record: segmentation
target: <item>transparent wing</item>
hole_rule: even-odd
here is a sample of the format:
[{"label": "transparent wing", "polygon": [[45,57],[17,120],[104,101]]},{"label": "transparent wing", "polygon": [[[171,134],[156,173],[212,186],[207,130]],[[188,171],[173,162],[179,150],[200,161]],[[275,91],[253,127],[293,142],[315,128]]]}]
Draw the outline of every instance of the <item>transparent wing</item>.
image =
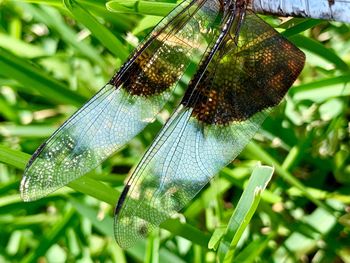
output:
[{"label": "transparent wing", "polygon": [[149,123],[153,121],[154,117],[166,103],[172,91],[190,63],[202,56],[215,33],[212,29],[216,24],[220,15],[220,7],[208,1],[185,1],[157,26],[150,36],[107,85],[103,88],[54,133],[34,154],[27,166],[22,180],[20,189],[23,200],[28,201],[38,199],[76,179],[94,168],[137,134]]},{"label": "transparent wing", "polygon": [[171,118],[164,129],[138,166],[127,185],[117,208],[114,227],[116,240],[121,247],[129,247],[141,238],[145,238],[150,231],[186,205],[208,182],[222,167],[236,157],[257,130],[267,113],[260,113],[252,119],[248,121],[236,123],[224,128],[216,126],[204,127],[196,119],[191,117],[192,110],[180,106],[177,113]]},{"label": "transparent wing", "polygon": [[205,71],[198,73],[190,84],[182,103],[161,131],[131,176],[121,196],[115,211],[115,236],[118,243],[123,247],[128,247],[140,238],[144,238],[152,229],[181,209],[198,193],[219,170],[237,156],[257,131],[273,106],[277,105],[299,74],[304,65],[304,54],[252,13],[247,13],[240,30],[238,46],[236,45],[235,36],[237,23],[232,23],[232,27],[209,64],[204,66]]}]

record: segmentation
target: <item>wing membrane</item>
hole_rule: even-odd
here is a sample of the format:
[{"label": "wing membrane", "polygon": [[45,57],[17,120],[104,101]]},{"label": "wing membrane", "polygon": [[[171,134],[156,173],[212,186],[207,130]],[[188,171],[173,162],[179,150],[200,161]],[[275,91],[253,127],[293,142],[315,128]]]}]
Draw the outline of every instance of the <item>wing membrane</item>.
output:
[{"label": "wing membrane", "polygon": [[220,17],[220,6],[209,1],[200,0],[196,1],[185,1],[157,26],[144,43],[106,86],[101,89],[92,99],[79,110],[66,122],[36,151],[26,167],[20,188],[22,198],[26,201],[38,199],[74,180],[94,168],[137,134],[149,123],[153,121],[154,117],[166,103],[172,91],[192,60],[203,55],[216,32],[214,29]]},{"label": "wing membrane", "polygon": [[[205,64],[209,59],[204,59],[202,65],[205,70],[198,73],[190,84],[181,105],[164,127],[131,176],[117,205],[115,221],[115,234],[117,242],[123,247],[130,246],[137,240],[146,236],[148,232],[185,206],[208,182],[219,170],[237,156],[257,131],[273,106],[277,105],[300,73],[305,59],[304,54],[252,13],[248,12],[242,24],[232,23],[230,29],[209,64]],[[238,45],[236,41],[237,26],[241,26]]]}]

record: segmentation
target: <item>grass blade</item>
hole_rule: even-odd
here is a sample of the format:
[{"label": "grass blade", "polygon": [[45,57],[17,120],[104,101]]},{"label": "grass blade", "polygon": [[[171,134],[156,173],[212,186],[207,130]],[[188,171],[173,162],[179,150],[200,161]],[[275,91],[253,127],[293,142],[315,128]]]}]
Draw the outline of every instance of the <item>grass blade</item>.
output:
[{"label": "grass blade", "polygon": [[113,12],[124,13],[134,13],[146,15],[163,16],[165,16],[173,10],[176,6],[177,5],[172,3],[156,2],[145,1],[131,0],[115,0],[113,1],[109,1],[106,5],[108,10]]},{"label": "grass blade", "polygon": [[248,184],[241,197],[234,212],[231,217],[225,233],[221,242],[219,246],[219,252],[220,258],[222,258],[224,262],[232,262],[234,257],[235,249],[243,233],[250,221],[260,201],[262,192],[266,187],[272,177],[274,169],[268,166],[262,166],[259,164],[254,170],[249,180]]},{"label": "grass blade", "polygon": [[64,3],[67,8],[73,15],[76,20],[85,25],[98,40],[112,53],[117,57],[124,61],[128,56],[128,52],[125,48],[125,45],[118,40],[111,32],[100,23],[99,23],[95,17],[91,15],[88,11],[75,1],[71,0],[64,0]]},{"label": "grass blade", "polygon": [[314,19],[304,19],[294,18],[278,26],[278,28],[283,28],[287,29],[283,32],[281,34],[286,37],[290,37],[306,31],[306,30],[318,25],[323,22],[322,20]]},{"label": "grass blade", "polygon": [[55,102],[75,105],[79,106],[87,100],[80,95],[68,89],[62,84],[47,74],[40,68],[34,66],[26,60],[18,57],[5,50],[0,48],[0,62],[1,74],[6,75],[7,77],[15,79],[25,87],[35,92],[39,93],[43,96]]},{"label": "grass blade", "polygon": [[311,52],[328,61],[335,65],[339,70],[348,71],[349,71],[349,67],[346,62],[342,59],[335,53],[330,50],[323,45],[316,41],[307,37],[300,35],[295,35],[289,38],[289,40],[295,44],[300,48],[303,48],[310,51]]}]

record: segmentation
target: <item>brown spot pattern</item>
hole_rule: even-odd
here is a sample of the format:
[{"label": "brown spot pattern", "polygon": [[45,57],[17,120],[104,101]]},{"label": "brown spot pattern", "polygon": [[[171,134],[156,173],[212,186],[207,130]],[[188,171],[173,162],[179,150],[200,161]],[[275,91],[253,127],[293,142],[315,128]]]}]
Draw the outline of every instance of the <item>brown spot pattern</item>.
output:
[{"label": "brown spot pattern", "polygon": [[225,39],[204,73],[203,77],[198,81],[200,73],[192,80],[182,102],[185,106],[193,108],[192,116],[204,123],[211,124],[226,125],[234,121],[242,121],[246,120],[256,113],[268,108],[275,106],[279,103],[298,76],[303,68],[305,59],[305,54],[283,37],[270,26],[248,10],[239,35],[238,47],[233,41],[235,28],[231,28]]},{"label": "brown spot pattern", "polygon": [[164,44],[154,54],[150,50],[146,50],[136,58],[136,60],[131,64],[127,74],[124,74],[121,80],[124,83],[122,87],[132,95],[145,96],[158,95],[160,94],[172,86],[181,76],[184,70],[185,64],[188,63],[187,53],[180,47],[176,47],[168,46]]},{"label": "brown spot pattern", "polygon": [[118,72],[109,82],[117,88],[121,87],[131,95],[147,97],[160,95],[175,86],[176,82],[179,80],[194,57],[199,55],[219,32],[219,27],[223,11],[218,1],[209,1],[205,0],[191,1],[187,0],[187,7],[179,12],[179,14],[170,19],[168,24],[161,24],[154,30],[149,38],[122,67],[119,74]]}]

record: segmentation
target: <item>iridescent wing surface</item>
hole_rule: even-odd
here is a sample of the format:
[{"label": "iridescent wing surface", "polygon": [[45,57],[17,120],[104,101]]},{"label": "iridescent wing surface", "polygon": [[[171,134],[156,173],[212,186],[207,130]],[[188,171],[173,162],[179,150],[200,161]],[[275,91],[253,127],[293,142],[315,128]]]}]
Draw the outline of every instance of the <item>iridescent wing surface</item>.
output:
[{"label": "iridescent wing surface", "polygon": [[111,80],[108,84],[104,87],[88,102],[57,130],[34,154],[26,167],[20,188],[22,198],[26,201],[36,200],[52,192],[93,169],[141,131],[145,126],[151,122],[167,101],[172,91],[192,61],[201,58],[214,37],[214,29],[220,21],[220,6],[205,0],[184,1],[158,25],[130,59]]},{"label": "iridescent wing surface", "polygon": [[209,181],[221,168],[233,160],[237,156],[258,130],[270,110],[280,102],[303,68],[305,57],[301,51],[280,35],[271,27],[251,12],[247,11],[242,17],[232,14],[233,20],[224,36],[211,57],[207,56],[202,62],[197,73],[191,82],[181,104],[163,128],[129,179],[117,205],[114,228],[117,242],[123,247],[128,247],[139,239],[143,238],[155,227],[185,206]]}]

